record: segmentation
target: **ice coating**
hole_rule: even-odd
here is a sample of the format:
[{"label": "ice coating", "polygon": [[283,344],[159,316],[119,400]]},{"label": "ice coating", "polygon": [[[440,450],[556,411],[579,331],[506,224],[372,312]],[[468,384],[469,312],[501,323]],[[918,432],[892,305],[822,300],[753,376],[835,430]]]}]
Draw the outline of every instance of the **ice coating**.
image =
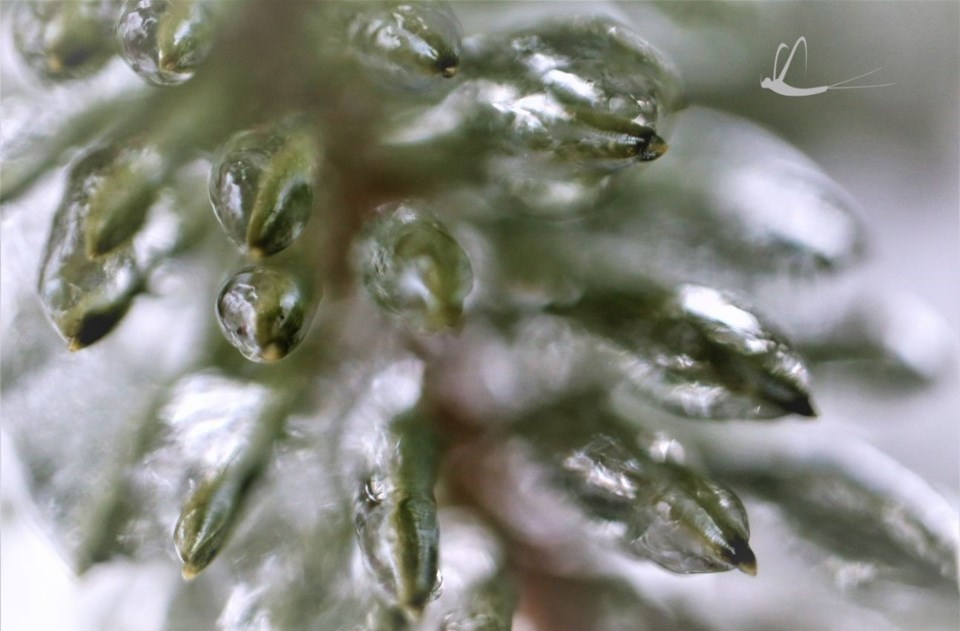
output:
[{"label": "ice coating", "polygon": [[463,248],[438,220],[421,205],[415,202],[402,202],[381,206],[366,228],[356,251],[356,259],[368,292],[380,306],[416,328],[432,331],[438,331],[458,326],[462,314],[464,301],[473,287],[472,265]]},{"label": "ice coating", "polygon": [[241,131],[230,138],[222,148],[210,171],[209,192],[215,215],[230,238],[255,258],[272,255],[290,246],[302,233],[313,211],[314,187],[320,161],[314,137],[292,124],[282,123],[273,127]]},{"label": "ice coating", "polygon": [[222,332],[229,342],[241,352],[246,358],[256,362],[273,362],[284,358],[301,342],[310,326],[315,310],[315,299],[309,295],[303,284],[291,274],[284,271],[262,267],[254,267],[240,271],[229,279],[222,287],[217,301],[217,313]]},{"label": "ice coating", "polygon": [[352,15],[347,25],[348,54],[352,55],[382,83],[402,89],[421,90],[430,87],[437,79],[450,78],[456,75],[460,64],[462,28],[451,6],[445,2],[399,2],[366,2],[358,8],[355,4],[347,9]]},{"label": "ice coating", "polygon": [[590,395],[560,402],[534,412],[517,427],[552,493],[576,509],[599,537],[637,557],[648,559],[674,572],[685,574],[739,569],[748,574],[756,574],[756,559],[749,545],[749,528],[745,509],[737,496],[725,486],[677,462],[653,457],[664,436],[630,431],[621,420],[602,409],[602,404]]},{"label": "ice coating", "polygon": [[792,413],[804,416],[815,416],[808,392],[809,377],[804,362],[783,337],[751,312],[740,306],[727,294],[707,287],[687,284],[665,291],[655,289],[631,294],[617,292],[588,294],[573,306],[553,308],[558,313],[571,315],[590,332],[608,338],[609,342],[601,352],[607,355],[638,394],[669,411],[693,418],[770,418]]},{"label": "ice coating", "polygon": [[180,84],[192,78],[211,50],[214,37],[214,0],[125,0],[116,30],[123,58],[144,80],[154,85],[167,86]]}]

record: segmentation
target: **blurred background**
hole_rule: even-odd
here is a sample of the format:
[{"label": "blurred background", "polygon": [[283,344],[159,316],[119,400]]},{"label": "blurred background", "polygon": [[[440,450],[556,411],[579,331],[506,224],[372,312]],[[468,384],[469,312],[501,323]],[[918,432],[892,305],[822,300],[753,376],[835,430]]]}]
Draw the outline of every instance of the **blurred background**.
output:
[{"label": "blurred background", "polygon": [[[810,431],[839,436],[859,436],[921,475],[956,507],[960,498],[960,386],[957,368],[957,333],[960,329],[960,138],[958,131],[960,92],[960,2],[918,2],[766,3],[688,2],[666,3],[455,3],[466,34],[488,30],[534,14],[606,13],[623,19],[675,61],[685,79],[691,103],[716,108],[760,122],[808,154],[858,200],[870,240],[870,261],[847,282],[878,290],[900,314],[888,327],[892,345],[913,353],[916,365],[937,367],[938,377],[926,388],[886,387],[882,379],[856,380],[862,365],[832,365],[814,372],[813,384],[822,416]],[[162,602],[116,600],[134,582],[146,588],[161,575],[149,567],[98,567],[80,579],[73,577],[31,525],[29,504],[15,453],[4,436],[2,458],[2,594],[0,626],[6,630],[99,629],[99,613],[108,602],[115,609],[112,621],[158,618]],[[806,98],[788,98],[760,89],[760,78],[771,74],[778,44],[792,45],[802,35],[809,45],[808,70],[796,59],[788,80],[797,87],[832,84],[881,67],[860,83],[894,83],[877,89],[834,91]],[[698,582],[685,581],[682,588],[709,603],[728,598],[764,598],[763,580],[782,581],[793,566],[774,562],[762,568],[759,579],[729,575]],[[0,78],[7,87],[25,80],[18,60],[11,55],[9,24],[4,23]],[[779,541],[762,531],[762,508],[755,522],[755,549],[760,559],[777,557]],[[893,628],[940,628],[905,610]],[[804,301],[823,298],[797,290],[796,318],[803,319]],[[853,617],[848,628],[857,630],[868,618]],[[795,290],[787,286],[770,289],[771,297]],[[110,628],[150,629],[161,627],[123,625]]]}]

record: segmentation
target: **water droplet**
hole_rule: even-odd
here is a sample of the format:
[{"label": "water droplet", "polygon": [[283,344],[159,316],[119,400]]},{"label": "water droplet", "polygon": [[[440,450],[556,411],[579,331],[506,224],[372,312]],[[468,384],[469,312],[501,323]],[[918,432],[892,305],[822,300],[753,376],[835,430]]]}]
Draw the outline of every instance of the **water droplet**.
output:
[{"label": "water droplet", "polygon": [[732,491],[695,471],[673,462],[659,462],[651,458],[623,422],[600,409],[603,404],[591,395],[580,399],[561,402],[536,412],[519,424],[519,430],[548,472],[546,479],[561,490],[592,522],[607,526],[598,530],[618,546],[639,557],[649,559],[665,568],[678,573],[712,572],[739,569],[749,574],[756,573],[756,560],[748,545],[749,529],[743,505]]},{"label": "water droplet", "polygon": [[268,268],[258,267],[242,270],[229,279],[222,287],[217,302],[217,314],[221,329],[228,341],[247,358],[256,362],[274,362],[286,357],[302,340],[312,320],[314,312],[314,303],[300,282],[288,273]]},{"label": "water droplet", "polygon": [[225,544],[233,525],[241,502],[240,491],[244,485],[239,485],[224,471],[213,478],[203,481],[190,495],[185,503],[174,530],[174,541],[177,552],[183,565],[182,574],[185,579],[191,580],[211,563]]},{"label": "water droplet", "polygon": [[312,212],[315,182],[319,161],[314,136],[309,131],[282,124],[274,128],[242,131],[232,137],[221,150],[219,159],[211,167],[209,184],[210,198],[217,218],[231,239],[255,257],[272,255],[290,246],[302,233]]},{"label": "water droplet", "polygon": [[[437,474],[438,457],[436,437],[431,427],[414,412],[402,415],[391,422],[373,458],[377,472],[368,478],[359,494],[354,510],[357,538],[365,565],[389,600],[403,609],[413,618],[419,618],[426,603],[437,597],[439,576],[438,564],[439,532],[436,503],[433,492]],[[370,502],[371,480],[381,480],[372,493],[381,500]]]},{"label": "water droplet", "polygon": [[12,15],[14,43],[19,53],[34,72],[44,78],[55,81],[86,77],[102,68],[114,53],[113,27],[116,19],[116,0],[53,0],[41,2],[14,2]]},{"label": "water droplet", "polygon": [[358,58],[364,67],[373,71],[382,82],[398,88],[418,90],[430,87],[438,80],[455,77],[460,63],[462,29],[453,9],[445,2],[376,2],[348,8],[353,15],[348,25],[349,51]]},{"label": "water droplet", "polygon": [[152,84],[162,86],[177,85],[192,78],[211,50],[214,36],[214,19],[212,2],[208,0],[126,0],[116,30],[125,61],[144,79]]},{"label": "water droplet", "polygon": [[430,331],[436,331],[456,327],[460,322],[464,301],[473,286],[472,266],[464,250],[444,226],[427,211],[408,202],[383,205],[366,228],[357,249],[357,257],[366,288],[379,305],[414,327]]},{"label": "water droplet", "polygon": [[666,117],[681,104],[679,81],[661,54],[623,25],[605,18],[575,18],[556,21],[507,35],[495,35],[478,39],[468,51],[470,64],[483,79],[502,82],[511,89],[482,92],[497,98],[490,103],[510,126],[516,138],[531,149],[548,152],[561,161],[573,161],[603,168],[615,168],[635,162],[656,159],[666,151],[667,146],[658,130],[665,126]]},{"label": "water droplet", "polygon": [[770,418],[792,413],[810,417],[815,416],[808,389],[809,377],[805,364],[785,339],[751,312],[738,305],[722,292],[697,285],[682,285],[670,291],[654,290],[629,294],[589,294],[573,307],[556,309],[558,313],[572,315],[589,330],[613,342],[603,348],[636,393],[672,412],[693,418]]},{"label": "water droplet", "polygon": [[89,213],[86,223],[85,238],[88,257],[93,258],[108,253],[128,242],[144,224],[149,210],[157,198],[158,189],[164,174],[164,162],[161,156],[149,147],[127,147],[118,151],[111,160],[95,173],[91,173],[88,179],[88,195]]},{"label": "water droplet", "polygon": [[88,151],[71,167],[65,194],[54,219],[40,275],[39,289],[44,308],[73,351],[92,344],[110,332],[126,313],[136,294],[140,292],[145,279],[136,259],[136,252],[130,247],[119,248],[103,256],[92,258],[88,255],[87,238],[91,209],[104,183],[103,174],[113,166],[118,152],[113,148],[105,147]]},{"label": "water droplet", "polygon": [[164,473],[169,485],[178,479],[190,482],[191,486],[183,503],[174,530],[174,544],[183,565],[182,572],[185,579],[191,579],[206,568],[225,548],[251,490],[272,456],[274,442],[284,427],[289,411],[290,397],[256,383],[225,378],[215,373],[200,373],[183,378],[174,388],[160,415],[169,431],[164,445],[148,457],[154,472]]}]

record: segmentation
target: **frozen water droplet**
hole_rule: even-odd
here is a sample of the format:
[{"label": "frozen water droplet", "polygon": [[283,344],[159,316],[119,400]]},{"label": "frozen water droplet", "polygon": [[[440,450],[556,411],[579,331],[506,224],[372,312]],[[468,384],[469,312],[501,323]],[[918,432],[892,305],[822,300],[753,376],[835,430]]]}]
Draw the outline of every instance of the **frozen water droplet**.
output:
[{"label": "frozen water droplet", "polygon": [[215,214],[230,238],[254,256],[270,256],[290,246],[302,233],[312,212],[315,182],[319,161],[314,136],[309,131],[282,124],[270,129],[258,129],[239,132],[226,142],[210,172],[209,191]]},{"label": "frozen water droplet", "polygon": [[283,394],[258,383],[229,378],[213,371],[187,374],[170,388],[166,402],[158,411],[157,441],[153,449],[144,455],[132,478],[138,497],[144,497],[143,506],[148,519],[159,524],[164,536],[169,536],[170,525],[175,522],[172,539],[182,563],[183,578],[191,579],[204,570],[225,548],[252,488],[272,456],[274,441],[284,427],[291,400]]},{"label": "frozen water droplet", "polygon": [[71,168],[65,194],[54,220],[41,271],[39,286],[41,299],[48,314],[73,351],[86,346],[108,334],[125,314],[133,299],[143,286],[144,276],[137,264],[134,250],[129,247],[119,249],[100,257],[92,258],[88,255],[87,238],[92,209],[98,202],[98,196],[105,188],[105,176],[115,164],[117,153],[111,146],[86,152]]},{"label": "frozen water droplet", "polygon": [[222,287],[217,302],[217,313],[220,326],[227,340],[247,358],[256,362],[274,362],[286,357],[303,339],[314,315],[315,300],[310,297],[302,284],[289,273],[262,267],[244,269],[229,279]]},{"label": "frozen water droplet", "polygon": [[623,25],[605,18],[575,18],[556,21],[508,35],[480,38],[468,49],[471,64],[484,79],[507,82],[514,90],[498,92],[501,96],[493,105],[510,125],[516,136],[532,149],[548,149],[556,158],[609,168],[657,158],[667,150],[660,131],[667,117],[681,102],[679,81],[661,54]]},{"label": "frozen water droplet", "polygon": [[348,50],[357,57],[365,68],[372,70],[383,83],[400,88],[417,90],[429,87],[439,79],[450,78],[457,74],[460,62],[462,31],[460,24],[450,5],[445,2],[416,2],[382,2],[366,3],[360,7],[350,6],[348,10],[353,14],[348,26]]},{"label": "frozen water droplet", "polygon": [[124,59],[142,78],[154,85],[177,85],[190,79],[209,54],[214,39],[214,18],[211,0],[127,0],[124,4],[116,30]]},{"label": "frozen water droplet", "polygon": [[[355,519],[358,541],[366,566],[388,598],[415,618],[419,617],[426,603],[437,597],[439,576],[438,565],[439,530],[433,489],[436,481],[438,460],[436,437],[428,423],[414,412],[395,418],[386,430],[387,434],[374,450],[372,464],[378,470],[363,483],[355,503]],[[371,491],[378,501],[370,502]],[[371,480],[377,488],[371,490]]]},{"label": "frozen water droplet", "polygon": [[144,224],[149,210],[156,199],[159,187],[165,173],[164,159],[151,147],[129,147],[115,153],[109,164],[88,177],[89,187],[88,202],[90,207],[86,225],[86,247],[89,258],[93,258],[107,253],[128,242]]},{"label": "frozen water droplet", "polygon": [[805,364],[785,339],[751,312],[735,303],[723,292],[696,285],[682,285],[670,291],[654,290],[632,294],[589,294],[571,308],[557,308],[558,313],[570,314],[589,330],[608,339],[613,343],[604,348],[635,391],[671,412],[694,418],[770,418],[792,413],[810,417],[815,416],[808,389],[809,377]]},{"label": "frozen water droplet", "polygon": [[732,491],[687,467],[671,462],[658,462],[651,458],[620,420],[603,411],[593,396],[562,402],[534,413],[520,424],[519,429],[547,473],[546,479],[572,501],[588,519],[600,526],[596,531],[633,555],[651,560],[665,568],[678,573],[712,572],[739,569],[749,574],[756,573],[756,560],[748,545],[749,529],[743,505]]},{"label": "frozen water droplet", "polygon": [[456,327],[460,322],[464,301],[473,286],[472,266],[464,250],[443,225],[424,210],[404,201],[381,207],[366,229],[357,250],[357,257],[366,288],[380,306],[417,328],[434,331]]},{"label": "frozen water droplet", "polygon": [[114,52],[113,28],[116,18],[117,0],[52,0],[40,2],[16,2],[11,15],[15,47],[31,69],[40,76],[55,81],[85,77],[102,68]]},{"label": "frozen water droplet", "polygon": [[231,480],[227,472],[222,472],[214,478],[202,481],[189,497],[174,528],[174,541],[178,555],[183,565],[182,572],[185,579],[190,580],[206,568],[219,553],[229,534],[242,499],[240,490],[246,485],[239,481]]}]

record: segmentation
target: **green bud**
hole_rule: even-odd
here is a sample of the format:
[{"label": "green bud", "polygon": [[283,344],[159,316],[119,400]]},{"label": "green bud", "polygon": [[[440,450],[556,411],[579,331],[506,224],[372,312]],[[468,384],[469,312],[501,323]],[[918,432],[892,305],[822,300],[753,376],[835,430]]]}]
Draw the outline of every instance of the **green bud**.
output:
[{"label": "green bud", "polygon": [[229,236],[251,255],[257,258],[274,254],[290,246],[302,233],[311,214],[314,200],[314,187],[320,160],[314,136],[306,130],[281,125],[270,130],[262,129],[239,132],[226,142],[211,170],[209,185],[210,198],[217,218]]},{"label": "green bud", "polygon": [[142,78],[154,85],[176,85],[189,80],[207,57],[212,47],[214,36],[213,2],[209,0],[126,0],[116,30],[121,45],[123,58]]},{"label": "green bud", "polygon": [[400,124],[388,136],[388,144],[398,147],[431,143],[471,144],[471,153],[482,158],[520,155],[534,161],[521,173],[533,178],[542,164],[558,163],[569,165],[572,174],[587,168],[602,172],[658,158],[668,150],[664,137],[669,116],[683,105],[678,77],[658,52],[621,24],[602,18],[557,21],[504,35],[475,37],[465,51],[465,61],[472,69],[471,78],[458,86],[441,103]]},{"label": "green bud", "polygon": [[675,461],[656,457],[652,444],[657,439],[629,431],[621,420],[603,411],[594,399],[561,404],[536,412],[518,428],[547,470],[553,483],[593,521],[617,527],[600,530],[612,533],[613,542],[635,556],[651,560],[669,570],[679,573],[715,572],[737,569],[752,575],[756,573],[756,559],[749,545],[749,529],[745,510],[739,499],[730,489]]},{"label": "green bud", "polygon": [[445,2],[366,2],[343,5],[353,16],[347,27],[349,52],[358,58],[364,67],[375,72],[378,79],[389,85],[409,89],[420,89],[428,87],[439,77],[451,78],[457,74],[460,62],[462,31],[460,24],[450,5]]},{"label": "green bud", "polygon": [[[72,350],[77,350],[95,342],[111,331],[127,312],[135,296],[141,289],[145,279],[136,259],[136,252],[130,247],[118,248],[95,258],[89,255],[88,238],[91,234],[96,237],[105,232],[88,226],[94,215],[100,218],[99,225],[112,226],[112,213],[103,214],[102,207],[122,208],[124,214],[140,204],[123,204],[116,206],[107,202],[112,183],[108,175],[116,165],[117,150],[108,147],[95,149],[82,156],[71,168],[66,191],[55,217],[47,245],[39,281],[40,296],[46,311]],[[105,233],[114,236],[126,232],[110,229]],[[139,217],[144,210],[136,210],[133,214]]]},{"label": "green bud", "polygon": [[160,181],[163,175],[163,158],[150,148],[126,148],[115,152],[109,162],[89,176],[90,187],[88,193],[89,214],[85,226],[86,254],[91,258],[103,255],[126,243],[140,230],[146,219],[148,211],[156,199]]},{"label": "green bud", "polygon": [[809,417],[815,416],[808,389],[809,376],[805,365],[789,343],[754,314],[738,305],[722,292],[697,285],[681,285],[669,291],[655,290],[632,293],[615,292],[588,294],[572,307],[554,307],[553,312],[572,317],[588,330],[609,339],[615,346],[611,349],[619,369],[641,395],[671,412],[694,418],[770,418],[792,413]]},{"label": "green bud", "polygon": [[55,81],[86,77],[104,66],[114,52],[114,42],[112,32],[116,17],[117,0],[48,0],[16,2],[12,16],[14,43],[18,51],[33,71],[43,78]]},{"label": "green bud", "polygon": [[192,579],[210,564],[227,542],[244,498],[255,477],[251,471],[235,471],[228,467],[213,477],[200,483],[186,500],[174,530],[174,540],[177,552],[183,565],[182,572],[185,579]]},{"label": "green bud", "polygon": [[227,340],[249,360],[262,363],[277,361],[287,356],[303,339],[314,315],[316,298],[309,295],[304,285],[290,274],[282,271],[260,267],[253,267],[242,270],[231,277],[221,288],[217,303],[217,316],[222,331]]},{"label": "green bud", "polygon": [[366,228],[357,249],[357,259],[367,290],[380,306],[416,328],[432,332],[456,327],[460,323],[465,299],[472,289],[473,275],[469,259],[460,245],[441,223],[424,210],[406,202],[383,205]]},{"label": "green bud", "polygon": [[413,618],[419,617],[426,603],[435,597],[439,581],[438,566],[439,530],[434,489],[438,472],[439,454],[436,435],[425,419],[413,411],[400,416],[390,424],[385,438],[388,451],[382,454],[374,472],[365,480],[355,502],[355,519],[358,541],[367,567],[389,599]]}]

